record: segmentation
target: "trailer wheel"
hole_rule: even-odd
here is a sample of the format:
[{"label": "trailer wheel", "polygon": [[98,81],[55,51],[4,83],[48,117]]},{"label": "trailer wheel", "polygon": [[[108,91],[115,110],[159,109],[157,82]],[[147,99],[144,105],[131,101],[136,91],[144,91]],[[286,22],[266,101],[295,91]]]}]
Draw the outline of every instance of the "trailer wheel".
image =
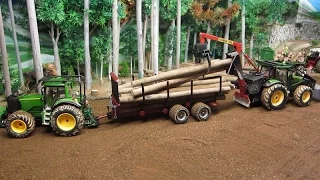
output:
[{"label": "trailer wheel", "polygon": [[5,124],[6,129],[8,133],[11,137],[18,138],[23,138],[27,137],[32,133],[35,128],[35,120],[33,116],[29,113],[25,111],[21,110],[19,110],[10,114]]},{"label": "trailer wheel", "polygon": [[172,107],[171,108],[169,112],[169,116],[175,123],[180,124],[186,123],[189,117],[189,113],[190,114],[188,109],[183,106],[178,104],[179,105],[175,105]]},{"label": "trailer wheel", "polygon": [[85,119],[83,114],[81,110],[78,108],[74,106],[70,105],[61,105],[54,109],[52,113],[51,124],[50,122],[51,126],[55,132],[61,136],[74,136],[83,128]]},{"label": "trailer wheel", "polygon": [[275,84],[271,86],[264,88],[264,89],[261,95],[261,100],[262,104],[266,109],[271,110],[280,110],[284,108],[286,104],[288,97],[286,89],[282,84]]},{"label": "trailer wheel", "polygon": [[201,102],[197,102],[199,103],[194,104],[191,109],[191,113],[193,117],[194,117],[198,120],[200,121],[204,121],[208,120],[211,114],[211,108],[207,105]]},{"label": "trailer wheel", "polygon": [[311,101],[312,93],[313,93],[311,88],[309,86],[303,85],[298,86],[296,89],[295,89],[293,97],[294,97],[294,102],[298,105],[302,107],[308,106],[309,105]]}]

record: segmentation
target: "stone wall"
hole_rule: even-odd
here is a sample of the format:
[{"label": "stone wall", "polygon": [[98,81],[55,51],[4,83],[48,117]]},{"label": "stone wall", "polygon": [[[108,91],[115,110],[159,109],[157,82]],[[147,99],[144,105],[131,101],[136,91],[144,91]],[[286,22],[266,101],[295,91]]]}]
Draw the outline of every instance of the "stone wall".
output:
[{"label": "stone wall", "polygon": [[320,40],[320,23],[304,22],[300,22],[302,23],[289,23],[282,26],[278,25],[273,26],[271,29],[270,40],[269,42],[271,47],[273,48],[280,44],[282,42],[289,40],[312,40],[316,39]]}]

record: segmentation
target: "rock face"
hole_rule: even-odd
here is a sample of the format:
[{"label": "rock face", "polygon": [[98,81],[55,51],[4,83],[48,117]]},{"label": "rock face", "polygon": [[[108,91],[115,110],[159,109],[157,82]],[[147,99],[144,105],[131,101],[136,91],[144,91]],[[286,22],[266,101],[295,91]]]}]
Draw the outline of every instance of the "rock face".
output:
[{"label": "rock face", "polygon": [[320,24],[318,23],[307,22],[303,22],[301,23],[292,23],[286,24],[282,26],[278,25],[273,26],[271,30],[270,43],[271,47],[275,47],[282,42],[289,40],[311,40],[320,39]]}]

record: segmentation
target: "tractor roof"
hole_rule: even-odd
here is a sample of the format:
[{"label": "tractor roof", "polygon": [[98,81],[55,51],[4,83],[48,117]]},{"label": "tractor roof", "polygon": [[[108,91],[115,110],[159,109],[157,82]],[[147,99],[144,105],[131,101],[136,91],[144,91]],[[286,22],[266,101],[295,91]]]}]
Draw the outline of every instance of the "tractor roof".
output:
[{"label": "tractor roof", "polygon": [[270,61],[256,60],[258,64],[262,65],[263,66],[272,67],[282,69],[289,69],[296,65],[301,64],[300,62],[286,62],[274,61]]},{"label": "tractor roof", "polygon": [[68,79],[64,77],[48,77],[50,78],[46,78],[41,81],[43,81],[43,85],[46,86],[54,86],[56,87],[61,86],[65,86],[66,83],[70,83],[70,81],[68,81]]}]

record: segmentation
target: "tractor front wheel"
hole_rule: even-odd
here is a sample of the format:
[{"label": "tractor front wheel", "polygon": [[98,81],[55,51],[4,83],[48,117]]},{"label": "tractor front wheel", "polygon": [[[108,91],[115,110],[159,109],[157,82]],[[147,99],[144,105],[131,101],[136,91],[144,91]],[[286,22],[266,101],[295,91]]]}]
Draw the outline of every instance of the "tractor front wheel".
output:
[{"label": "tractor front wheel", "polygon": [[54,109],[52,113],[51,124],[51,126],[55,132],[61,136],[73,136],[77,134],[83,128],[85,119],[83,114],[81,110],[78,108],[74,106],[70,105],[61,105]]},{"label": "tractor front wheel", "polygon": [[266,88],[265,87],[261,95],[261,100],[262,104],[266,109],[271,110],[280,110],[284,108],[288,99],[287,91],[285,87],[281,84],[275,84],[271,86]]},{"label": "tractor front wheel", "polygon": [[32,133],[35,128],[35,120],[33,116],[29,113],[25,111],[21,110],[11,113],[10,114],[5,124],[6,129],[8,133],[11,137],[18,138],[23,138],[27,137]]},{"label": "tractor front wheel", "polygon": [[186,123],[189,117],[189,113],[190,114],[188,109],[183,106],[179,104],[177,104],[170,108],[169,115],[169,116],[175,123],[180,124]]},{"label": "tractor front wheel", "polygon": [[309,105],[311,100],[312,94],[313,93],[311,87],[305,85],[301,85],[299,86],[295,89],[293,97],[294,97],[294,102],[298,105],[302,107],[308,106]]}]

